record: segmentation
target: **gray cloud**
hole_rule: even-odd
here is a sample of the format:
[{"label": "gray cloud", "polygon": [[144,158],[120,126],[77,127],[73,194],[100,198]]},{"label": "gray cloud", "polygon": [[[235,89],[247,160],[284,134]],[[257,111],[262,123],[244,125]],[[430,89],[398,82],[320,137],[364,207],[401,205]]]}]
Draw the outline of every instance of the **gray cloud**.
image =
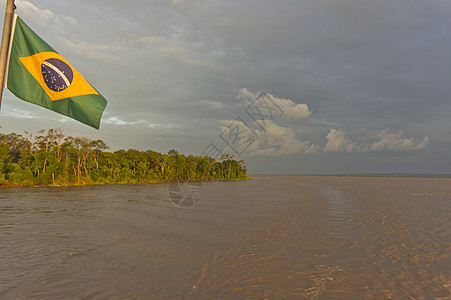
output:
[{"label": "gray cloud", "polygon": [[[66,15],[62,15],[56,14],[49,9],[43,9],[28,1],[24,1],[18,0],[16,4],[21,7],[22,10],[25,17],[38,17],[41,22],[45,24],[50,23],[56,25],[63,25],[65,24],[76,25],[77,23],[76,19],[72,17]],[[48,27],[58,28],[58,26],[50,26]]]},{"label": "gray cloud", "polygon": [[[218,1],[190,0],[123,1],[115,0],[80,1],[52,0],[16,1],[17,13],[45,40],[73,64],[109,101],[100,132],[92,131],[69,119],[44,112],[45,118],[20,119],[11,107],[41,114],[42,110],[21,102],[5,90],[2,114],[8,123],[1,124],[3,130],[19,131],[34,128],[62,127],[68,135],[82,135],[105,140],[114,149],[120,147],[153,148],[160,151],[176,148],[182,152],[197,154],[212,140],[218,137],[218,120],[233,120],[239,116],[259,130],[263,129],[247,117],[246,108],[259,91],[264,91],[284,112],[265,124],[274,131],[264,133],[253,153],[260,155],[279,155],[259,162],[256,155],[250,158],[249,171],[268,168],[268,172],[341,172],[351,165],[355,171],[392,170],[451,171],[442,162],[451,160],[451,122],[449,116],[451,109],[451,53],[451,2],[440,0],[382,0],[378,1],[364,0],[272,1],[268,0]],[[333,162],[339,155],[346,155],[346,167]],[[315,155],[307,155],[309,145],[314,145]],[[244,86],[242,98],[235,97]]]}]

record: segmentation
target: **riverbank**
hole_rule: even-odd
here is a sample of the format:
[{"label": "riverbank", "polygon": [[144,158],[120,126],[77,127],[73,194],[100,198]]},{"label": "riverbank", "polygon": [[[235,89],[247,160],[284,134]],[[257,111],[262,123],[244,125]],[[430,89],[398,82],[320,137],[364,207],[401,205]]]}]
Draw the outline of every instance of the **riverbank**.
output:
[{"label": "riverbank", "polygon": [[39,131],[37,136],[23,136],[15,133],[5,134],[0,134],[0,184],[7,187],[24,186],[75,186],[79,185],[137,183],[167,182],[176,181],[180,178],[189,178],[193,180],[226,180],[243,179],[247,177],[247,170],[244,161],[234,159],[233,155],[223,154],[218,157],[210,157],[203,155],[186,155],[174,150],[169,150],[166,154],[150,150],[145,151],[133,149],[119,150],[112,152],[106,151],[109,147],[101,140],[91,140],[85,137],[79,137],[63,136],[61,129],[49,129],[47,133],[43,130]]},{"label": "riverbank", "polygon": [[117,185],[137,184],[140,185],[156,183],[162,183],[185,182],[204,182],[227,181],[239,181],[252,180],[247,175],[246,178],[224,179],[219,178],[217,179],[209,179],[187,180],[178,181],[164,180],[143,181],[139,182],[102,182],[80,183],[71,183],[49,184],[28,184],[9,182],[4,182],[0,183],[0,188],[23,188],[34,187],[32,188],[39,187],[69,187],[84,186]]}]

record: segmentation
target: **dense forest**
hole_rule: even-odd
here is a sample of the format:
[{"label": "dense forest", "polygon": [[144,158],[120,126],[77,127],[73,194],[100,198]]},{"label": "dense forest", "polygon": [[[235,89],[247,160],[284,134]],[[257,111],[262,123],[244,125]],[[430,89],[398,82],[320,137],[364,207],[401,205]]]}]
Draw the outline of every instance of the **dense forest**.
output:
[{"label": "dense forest", "polygon": [[243,161],[237,161],[227,154],[218,159],[202,156],[183,155],[175,150],[170,150],[166,155],[151,150],[143,151],[131,149],[111,152],[105,151],[110,148],[101,140],[91,140],[85,137],[77,137],[65,136],[60,129],[49,129],[48,131],[42,130],[36,135],[27,132],[23,135],[14,133],[6,134],[0,134],[0,185],[5,186],[65,185],[107,184],[112,183],[140,183],[195,180],[227,180],[246,179],[246,167]]}]

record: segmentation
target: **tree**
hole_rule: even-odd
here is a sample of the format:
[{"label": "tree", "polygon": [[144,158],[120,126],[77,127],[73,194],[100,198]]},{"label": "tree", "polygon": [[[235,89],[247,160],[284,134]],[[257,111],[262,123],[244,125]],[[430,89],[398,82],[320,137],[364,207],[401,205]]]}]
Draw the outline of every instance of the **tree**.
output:
[{"label": "tree", "polygon": [[246,179],[246,168],[243,161],[236,162],[231,155],[222,155],[221,160],[203,156],[186,156],[173,149],[166,154],[162,154],[151,150],[143,151],[132,149],[107,152],[108,147],[103,140],[91,140],[85,137],[78,137],[64,136],[61,129],[50,129],[46,130],[40,130],[36,136],[26,131],[24,136],[13,133],[7,134],[0,134],[0,183],[16,185],[56,185],[103,183],[140,183],[161,181],[205,180],[216,179]]}]

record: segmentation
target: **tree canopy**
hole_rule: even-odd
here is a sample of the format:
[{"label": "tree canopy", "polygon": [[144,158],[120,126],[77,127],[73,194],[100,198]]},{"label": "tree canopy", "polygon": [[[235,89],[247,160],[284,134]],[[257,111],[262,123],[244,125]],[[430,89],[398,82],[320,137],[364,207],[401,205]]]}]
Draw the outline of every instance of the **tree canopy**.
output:
[{"label": "tree canopy", "polygon": [[65,136],[60,129],[39,130],[36,136],[27,132],[23,135],[14,133],[6,134],[0,134],[0,184],[6,186],[59,185],[76,185],[122,183],[143,183],[194,180],[229,180],[246,179],[247,170],[243,161],[234,160],[233,156],[224,155],[219,159],[203,156],[184,155],[175,150],[170,150],[166,155],[152,150],[143,151],[132,149],[109,152],[109,148],[103,140],[92,140],[85,137],[77,137]]}]

